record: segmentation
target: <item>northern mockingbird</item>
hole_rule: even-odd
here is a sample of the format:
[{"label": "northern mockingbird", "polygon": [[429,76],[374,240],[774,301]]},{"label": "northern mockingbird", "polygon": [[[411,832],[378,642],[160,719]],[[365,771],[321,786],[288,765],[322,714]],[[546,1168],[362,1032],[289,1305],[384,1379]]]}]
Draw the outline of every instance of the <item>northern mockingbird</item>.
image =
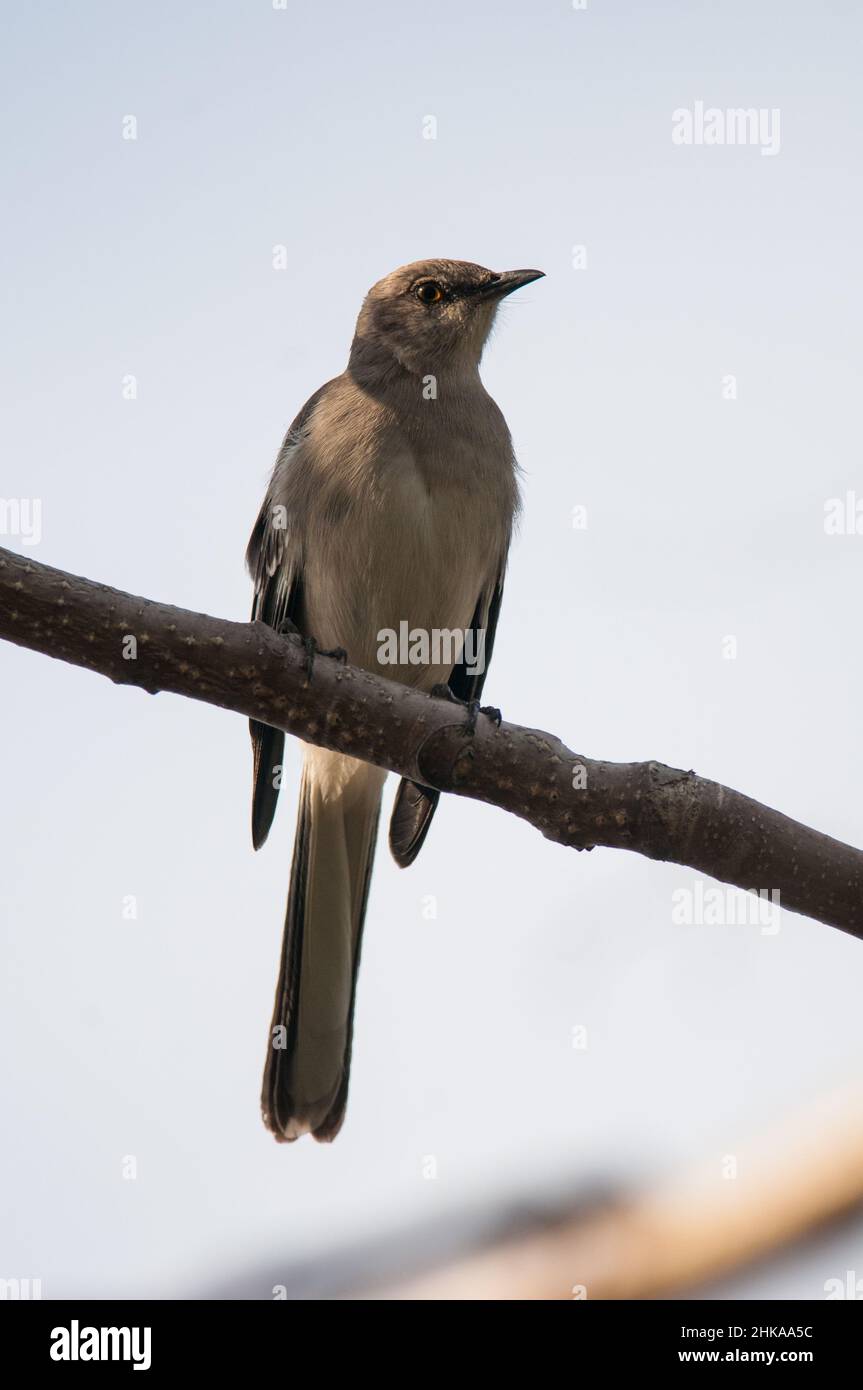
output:
[{"label": "northern mockingbird", "polygon": [[[497,621],[509,543],[519,504],[516,462],[504,417],[479,380],[479,359],[503,297],[543,275],[535,269],[496,273],[471,263],[436,259],[400,267],[372,287],[361,307],[347,369],[312,395],[286,433],[246,555],[255,588],[252,617],[282,631],[297,631],[326,649],[342,649],[351,663],[427,691],[445,683],[454,697],[470,704],[479,698]],[[318,1141],[333,1140],[343,1122],[347,1095],[357,970],[385,771],[341,754],[306,745],[282,953],[262,1095],[263,1119],[280,1142],[311,1132]],[[284,733],[252,721],[254,764],[252,830],[255,849],[265,841],[276,807],[284,745]],[[425,839],[439,793],[402,779],[390,825],[390,847],[399,866],[411,864]],[[484,645],[452,654],[434,636],[455,631],[484,638]],[[382,633],[427,634],[409,654],[382,643]]]}]

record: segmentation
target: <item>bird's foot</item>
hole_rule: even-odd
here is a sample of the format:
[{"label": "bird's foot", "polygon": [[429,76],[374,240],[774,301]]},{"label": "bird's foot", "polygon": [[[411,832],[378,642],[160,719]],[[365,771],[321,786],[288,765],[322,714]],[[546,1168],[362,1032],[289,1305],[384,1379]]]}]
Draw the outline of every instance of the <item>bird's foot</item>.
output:
[{"label": "bird's foot", "polygon": [[450,687],[445,684],[437,684],[429,691],[433,698],[444,699],[465,709],[466,713],[465,732],[472,737],[475,733],[478,715],[483,714],[488,718],[499,728],[502,721],[501,711],[497,708],[492,706],[482,706],[478,700],[465,701],[456,696]]},{"label": "bird's foot", "polygon": [[465,728],[465,732],[471,737],[475,736],[477,719],[481,708],[479,700],[473,699],[467,703],[467,718]]},{"label": "bird's foot", "polygon": [[302,638],[305,654],[305,668],[307,685],[312,679],[315,659],[319,656],[335,659],[343,666],[347,661],[347,651],[340,647],[329,650],[322,649],[313,637],[307,636]]}]

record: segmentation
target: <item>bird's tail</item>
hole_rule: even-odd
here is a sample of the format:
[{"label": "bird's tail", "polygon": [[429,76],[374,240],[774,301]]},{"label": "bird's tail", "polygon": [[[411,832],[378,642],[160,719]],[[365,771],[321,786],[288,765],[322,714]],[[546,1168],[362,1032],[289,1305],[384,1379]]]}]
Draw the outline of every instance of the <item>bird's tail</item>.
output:
[{"label": "bird's tail", "polygon": [[347,1099],[355,992],[364,916],[374,853],[384,773],[373,766],[319,749],[309,749],[305,757],[281,961],[263,1083],[262,1108],[265,1122],[279,1141],[292,1141],[309,1132],[319,1141],[331,1141],[341,1128]]}]

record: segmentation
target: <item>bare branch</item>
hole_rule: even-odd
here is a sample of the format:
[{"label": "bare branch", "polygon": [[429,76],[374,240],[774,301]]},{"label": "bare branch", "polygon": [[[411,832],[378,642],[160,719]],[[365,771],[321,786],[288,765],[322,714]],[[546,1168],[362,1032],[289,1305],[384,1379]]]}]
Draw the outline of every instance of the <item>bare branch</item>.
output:
[{"label": "bare branch", "polygon": [[276,726],[304,740],[355,756],[446,791],[485,801],[525,819],[551,840],[580,849],[607,845],[682,864],[739,887],[780,893],[782,906],[863,937],[863,853],[799,823],[739,793],[695,775],[654,762],[624,764],[599,761],[574,753],[553,735],[504,722],[500,728],[481,715],[471,737],[461,708],[323,656],[316,656],[310,678],[306,653],[298,638],[280,636],[263,624],[231,622],[144,599],[45,566],[0,548],[0,637],[152,693],[167,691],[213,704]]}]

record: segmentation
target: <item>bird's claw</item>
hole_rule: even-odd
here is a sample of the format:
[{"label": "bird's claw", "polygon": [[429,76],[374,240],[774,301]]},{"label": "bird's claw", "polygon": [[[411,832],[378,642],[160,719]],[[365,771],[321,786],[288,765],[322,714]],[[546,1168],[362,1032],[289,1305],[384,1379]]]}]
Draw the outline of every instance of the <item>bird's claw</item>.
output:
[{"label": "bird's claw", "polygon": [[473,736],[476,731],[477,718],[481,714],[490,720],[499,729],[502,722],[501,710],[496,707],[490,706],[482,706],[478,700],[474,699],[467,703],[468,714],[466,728],[466,732]]},{"label": "bird's claw", "polygon": [[305,636],[302,641],[306,656],[305,665],[307,683],[311,683],[315,658],[319,656],[335,659],[342,665],[346,664],[348,654],[344,648],[339,647],[329,650],[323,650],[312,636]]},{"label": "bird's claw", "polygon": [[482,714],[491,720],[498,729],[502,722],[501,710],[492,706],[481,706],[479,700],[465,701],[456,696],[448,684],[437,684],[431,688],[430,693],[433,698],[444,699],[465,709],[466,713],[465,733],[472,736],[475,734],[478,715]]}]

